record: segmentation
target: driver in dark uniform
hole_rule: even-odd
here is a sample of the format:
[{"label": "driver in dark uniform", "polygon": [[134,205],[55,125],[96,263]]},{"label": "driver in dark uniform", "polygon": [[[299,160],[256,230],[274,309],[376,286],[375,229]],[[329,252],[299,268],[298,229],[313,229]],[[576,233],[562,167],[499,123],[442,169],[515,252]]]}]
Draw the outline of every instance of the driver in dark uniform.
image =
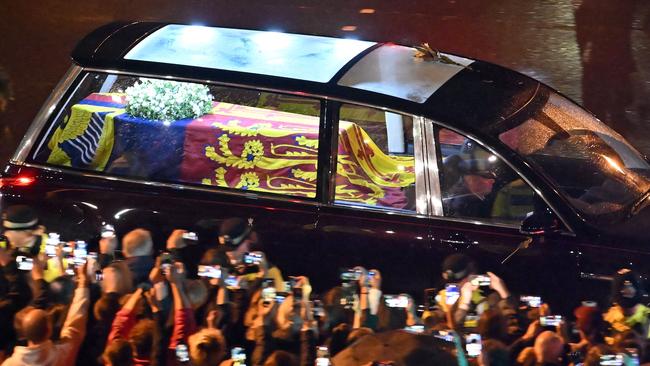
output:
[{"label": "driver in dark uniform", "polygon": [[498,159],[471,141],[466,140],[459,154],[450,156],[444,159],[443,163],[444,167],[442,177],[443,206],[447,216],[486,218],[492,216],[492,209],[494,198],[493,188],[497,177],[495,172]]}]

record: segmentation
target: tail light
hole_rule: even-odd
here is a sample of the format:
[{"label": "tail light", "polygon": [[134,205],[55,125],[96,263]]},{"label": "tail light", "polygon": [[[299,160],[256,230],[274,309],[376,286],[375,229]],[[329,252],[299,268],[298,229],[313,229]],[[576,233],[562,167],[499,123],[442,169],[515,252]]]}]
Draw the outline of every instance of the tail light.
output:
[{"label": "tail light", "polygon": [[27,176],[19,176],[15,177],[4,177],[0,178],[0,189],[6,186],[23,187],[29,186],[33,185],[36,181],[35,177]]}]

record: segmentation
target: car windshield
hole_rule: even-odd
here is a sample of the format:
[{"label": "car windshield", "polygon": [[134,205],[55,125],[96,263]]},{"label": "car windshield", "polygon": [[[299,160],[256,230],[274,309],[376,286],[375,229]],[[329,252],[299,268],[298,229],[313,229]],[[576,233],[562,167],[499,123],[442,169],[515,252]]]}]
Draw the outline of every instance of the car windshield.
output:
[{"label": "car windshield", "polygon": [[650,187],[650,166],[639,153],[620,135],[564,97],[544,88],[542,92],[543,102],[539,108],[534,108],[534,112],[517,120],[522,122],[505,130],[501,128],[498,134],[500,140],[547,176],[580,214],[587,219],[610,222],[621,218],[629,209]]}]

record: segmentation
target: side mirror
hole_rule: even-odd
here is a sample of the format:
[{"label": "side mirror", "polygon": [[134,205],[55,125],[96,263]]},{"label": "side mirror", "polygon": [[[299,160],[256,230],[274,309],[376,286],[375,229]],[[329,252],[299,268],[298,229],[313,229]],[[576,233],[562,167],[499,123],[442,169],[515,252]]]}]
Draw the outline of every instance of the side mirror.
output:
[{"label": "side mirror", "polygon": [[520,229],[520,233],[528,235],[541,236],[553,233],[556,233],[560,231],[561,227],[559,220],[557,217],[549,207],[545,206],[545,207],[537,209],[527,215],[527,217],[523,220]]}]

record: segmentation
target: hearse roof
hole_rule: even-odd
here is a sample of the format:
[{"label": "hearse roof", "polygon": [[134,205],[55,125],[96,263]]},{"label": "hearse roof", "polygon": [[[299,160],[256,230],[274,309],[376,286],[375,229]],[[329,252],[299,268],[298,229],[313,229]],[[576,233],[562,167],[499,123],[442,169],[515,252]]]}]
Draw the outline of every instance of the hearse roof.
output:
[{"label": "hearse roof", "polygon": [[421,115],[471,130],[482,129],[507,118],[518,110],[534,96],[538,83],[528,77],[495,65],[446,54],[441,61],[426,61],[415,56],[415,48],[392,44],[318,36],[265,31],[145,22],[110,23],[95,30],[80,41],[72,54],[73,61],[84,67],[207,80],[313,94],[370,104]]}]

